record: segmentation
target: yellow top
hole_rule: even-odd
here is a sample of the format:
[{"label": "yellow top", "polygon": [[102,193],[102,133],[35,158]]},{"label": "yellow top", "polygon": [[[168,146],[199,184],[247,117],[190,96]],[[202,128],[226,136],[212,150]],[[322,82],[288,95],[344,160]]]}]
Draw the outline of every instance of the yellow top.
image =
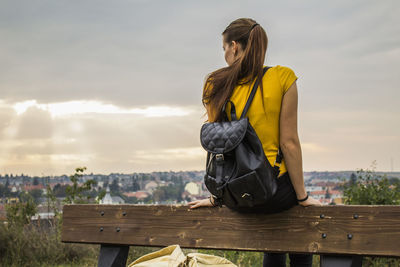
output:
[{"label": "yellow top", "polygon": [[[250,122],[257,134],[263,146],[264,152],[272,167],[274,164],[280,143],[279,140],[279,125],[281,106],[283,96],[294,82],[298,79],[291,69],[287,67],[277,65],[277,66],[270,68],[263,77],[263,92],[261,93],[260,85],[247,113]],[[255,81],[253,81],[249,87],[249,84],[236,86],[230,99],[235,104],[237,118],[240,118],[242,112],[249,96]],[[287,171],[284,159],[283,160],[280,169],[281,175]],[[227,114],[230,120],[230,105],[227,105],[226,110]]]}]

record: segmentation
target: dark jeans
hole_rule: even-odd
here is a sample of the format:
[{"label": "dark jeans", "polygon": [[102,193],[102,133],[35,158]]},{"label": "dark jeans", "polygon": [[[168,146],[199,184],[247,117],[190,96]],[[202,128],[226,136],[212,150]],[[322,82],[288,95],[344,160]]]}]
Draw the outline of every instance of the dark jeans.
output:
[{"label": "dark jeans", "polygon": [[[286,267],[286,253],[264,253],[264,256],[263,267]],[[312,265],[312,255],[306,254],[289,254],[290,262],[290,266],[293,267],[311,267]]]},{"label": "dark jeans", "polygon": [[[296,195],[288,173],[286,172],[285,174],[278,178],[278,188],[276,193],[269,204],[267,208],[264,212],[270,213],[274,213],[286,210],[298,204]],[[263,267],[286,267],[286,253],[264,253]],[[290,262],[290,267],[312,267],[312,255],[308,254],[289,254]]]}]

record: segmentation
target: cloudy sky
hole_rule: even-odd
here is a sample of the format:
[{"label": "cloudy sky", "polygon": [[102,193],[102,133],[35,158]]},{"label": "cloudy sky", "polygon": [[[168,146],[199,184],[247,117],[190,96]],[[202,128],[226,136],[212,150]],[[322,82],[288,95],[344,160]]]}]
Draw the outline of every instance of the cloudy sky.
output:
[{"label": "cloudy sky", "polygon": [[299,78],[299,133],[303,147],[304,167],[305,171],[350,170],[369,167],[375,159],[379,170],[400,170],[400,17],[400,4],[398,0],[372,1],[364,0],[342,1],[230,1],[171,1],[120,0],[116,1],[53,1],[14,1],[0,0],[0,174],[9,173],[39,175],[72,174],[75,167],[86,166],[92,173],[200,170],[204,168],[205,156],[199,141],[199,130],[204,120],[201,99],[202,84],[206,74],[225,65],[220,34],[232,20],[241,17],[252,17],[267,30],[269,41],[266,64],[271,66],[280,65],[291,67]]}]

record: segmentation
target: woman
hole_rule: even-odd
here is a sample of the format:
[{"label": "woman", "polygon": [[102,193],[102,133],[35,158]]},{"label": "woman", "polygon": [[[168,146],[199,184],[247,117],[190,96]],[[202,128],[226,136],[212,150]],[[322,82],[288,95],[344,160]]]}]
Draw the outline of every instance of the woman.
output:
[{"label": "woman", "polygon": [[[280,174],[278,178],[278,190],[264,212],[277,212],[288,209],[298,204],[304,206],[321,205],[319,201],[308,196],[304,185],[301,149],[297,129],[297,105],[298,99],[296,82],[297,78],[290,68],[279,66],[272,67],[262,76],[268,40],[264,29],[252,19],[243,18],[233,21],[222,34],[225,57],[228,66],[215,71],[208,76],[205,83],[203,94],[203,103],[206,108],[209,122],[223,120],[222,108],[228,99],[234,103],[239,118],[256,79],[262,79],[258,90],[248,111],[247,115],[263,146],[264,153],[273,167],[276,156],[280,147],[285,158],[280,167]],[[285,266],[286,254],[282,253],[264,253],[264,266]],[[289,255],[291,260],[291,266],[311,266],[312,255]],[[188,203],[192,209],[204,206],[215,206],[215,200],[211,197],[207,199],[199,200]],[[226,113],[230,114],[228,105]]]}]

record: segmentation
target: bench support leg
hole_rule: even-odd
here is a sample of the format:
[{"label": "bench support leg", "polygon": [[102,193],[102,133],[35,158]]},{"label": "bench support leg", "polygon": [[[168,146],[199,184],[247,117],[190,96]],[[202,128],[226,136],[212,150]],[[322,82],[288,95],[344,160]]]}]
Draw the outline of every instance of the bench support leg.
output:
[{"label": "bench support leg", "polygon": [[129,246],[118,246],[108,245],[102,244],[101,246],[99,258],[98,263],[98,267],[126,267],[126,263],[128,255],[129,250]]},{"label": "bench support leg", "polygon": [[351,256],[331,255],[320,255],[320,267],[362,267],[362,256]]}]

